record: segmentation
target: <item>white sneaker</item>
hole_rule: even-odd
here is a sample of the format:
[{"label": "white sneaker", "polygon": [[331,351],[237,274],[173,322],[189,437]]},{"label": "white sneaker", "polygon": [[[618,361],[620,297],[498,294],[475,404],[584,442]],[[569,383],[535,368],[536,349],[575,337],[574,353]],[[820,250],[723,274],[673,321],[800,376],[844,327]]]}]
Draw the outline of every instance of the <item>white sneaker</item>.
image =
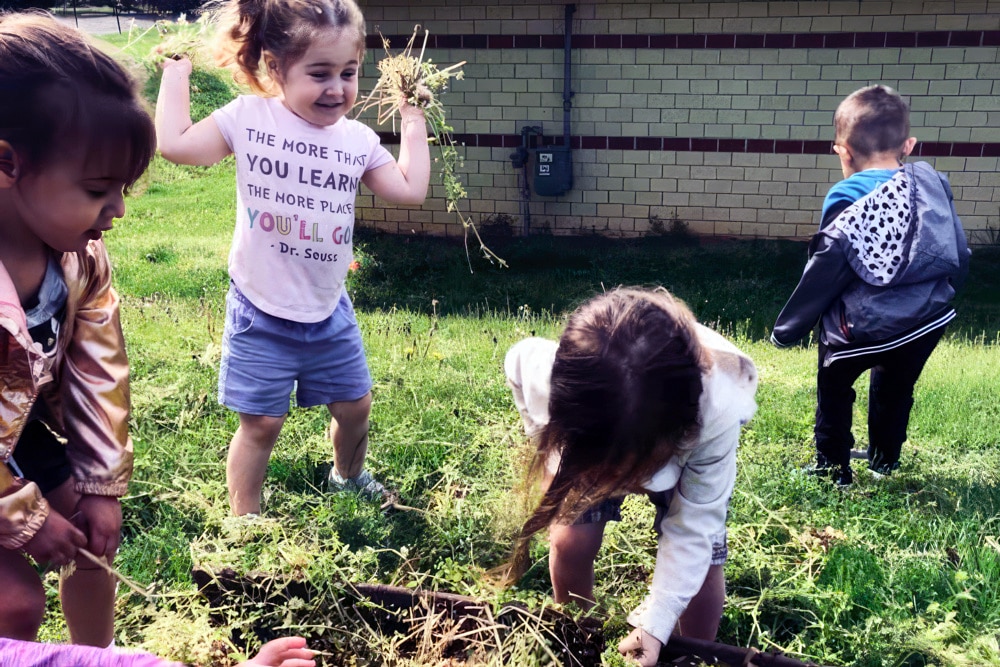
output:
[{"label": "white sneaker", "polygon": [[327,484],[330,491],[352,491],[367,499],[394,502],[395,494],[390,491],[371,474],[368,470],[364,469],[356,476],[349,478],[344,478],[337,472],[336,467],[332,466],[327,478]]}]

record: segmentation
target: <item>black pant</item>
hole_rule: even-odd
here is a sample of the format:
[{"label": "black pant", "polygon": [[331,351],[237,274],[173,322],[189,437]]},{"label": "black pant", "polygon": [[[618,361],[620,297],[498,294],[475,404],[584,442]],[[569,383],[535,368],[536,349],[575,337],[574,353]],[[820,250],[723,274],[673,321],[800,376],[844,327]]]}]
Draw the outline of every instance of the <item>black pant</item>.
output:
[{"label": "black pant", "polygon": [[41,420],[31,419],[24,428],[8,466],[13,474],[37,483],[43,495],[57,488],[70,478],[72,473],[65,445]]},{"label": "black pant", "polygon": [[871,369],[869,392],[868,427],[869,442],[868,453],[870,466],[874,469],[890,466],[898,462],[901,447],[905,440],[915,384],[927,360],[944,333],[946,327],[941,327],[901,346],[887,351],[836,360],[827,367],[822,364],[828,348],[821,342],[819,346],[819,368],[817,376],[817,400],[815,438],[817,452],[831,464],[837,466],[848,466],[854,441],[851,431],[853,405],[856,395],[852,385],[864,371]]}]

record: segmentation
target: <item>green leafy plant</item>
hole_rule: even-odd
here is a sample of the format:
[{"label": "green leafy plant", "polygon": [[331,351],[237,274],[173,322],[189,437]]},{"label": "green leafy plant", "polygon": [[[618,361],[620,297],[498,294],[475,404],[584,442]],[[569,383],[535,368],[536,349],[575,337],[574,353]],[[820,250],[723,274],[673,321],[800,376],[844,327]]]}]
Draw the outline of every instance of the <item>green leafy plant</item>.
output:
[{"label": "green leafy plant", "polygon": [[654,214],[649,216],[649,227],[647,231],[647,236],[662,236],[674,238],[680,240],[693,238],[688,223],[679,217],[675,208],[668,218],[664,219],[659,216]]}]

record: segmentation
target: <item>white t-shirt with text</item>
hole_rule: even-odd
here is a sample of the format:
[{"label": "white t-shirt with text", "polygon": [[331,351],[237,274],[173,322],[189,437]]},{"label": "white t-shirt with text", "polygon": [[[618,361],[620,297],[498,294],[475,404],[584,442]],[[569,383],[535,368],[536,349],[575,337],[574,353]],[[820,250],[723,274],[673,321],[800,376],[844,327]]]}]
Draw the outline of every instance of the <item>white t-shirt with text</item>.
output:
[{"label": "white t-shirt with text", "polygon": [[394,157],[381,145],[377,133],[361,123],[344,117],[332,126],[318,126],[308,123],[287,109],[279,99],[248,95],[239,97],[212,115],[235,157],[237,168],[237,209],[235,233],[229,259],[229,273],[236,286],[256,307],[273,316],[300,322],[320,322],[331,315],[337,304],[353,257],[352,246],[356,195],[364,172],[390,163]]}]

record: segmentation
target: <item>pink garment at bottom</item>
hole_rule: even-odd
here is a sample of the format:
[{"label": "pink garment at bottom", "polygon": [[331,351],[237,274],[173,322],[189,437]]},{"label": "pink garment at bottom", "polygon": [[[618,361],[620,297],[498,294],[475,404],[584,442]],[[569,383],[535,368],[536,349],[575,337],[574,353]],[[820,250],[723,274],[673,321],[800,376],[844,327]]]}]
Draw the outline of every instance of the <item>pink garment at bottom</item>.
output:
[{"label": "pink garment at bottom", "polygon": [[147,653],[122,652],[114,649],[103,649],[89,646],[45,644],[18,640],[0,637],[0,667],[180,667],[180,663],[169,662]]}]

